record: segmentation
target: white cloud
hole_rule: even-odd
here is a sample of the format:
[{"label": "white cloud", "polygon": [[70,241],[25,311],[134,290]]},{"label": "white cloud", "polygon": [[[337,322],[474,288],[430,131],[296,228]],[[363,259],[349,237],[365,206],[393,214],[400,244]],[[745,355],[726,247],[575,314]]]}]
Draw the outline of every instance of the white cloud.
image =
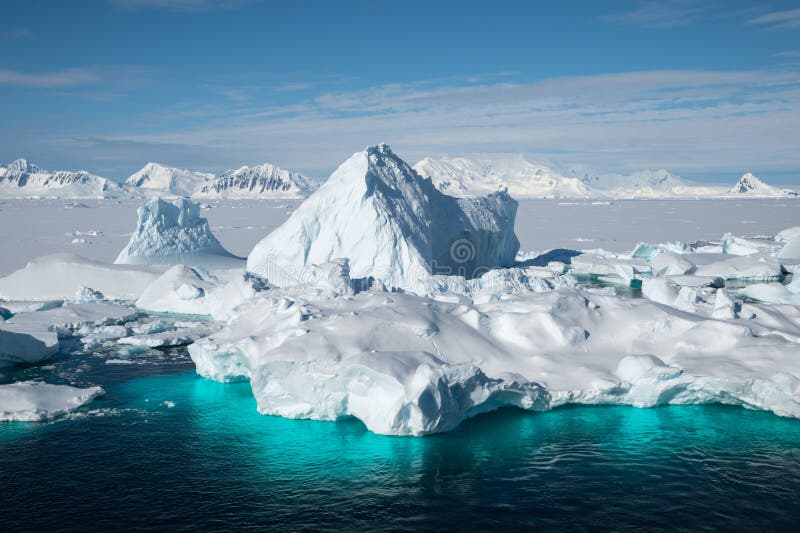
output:
[{"label": "white cloud", "polygon": [[[483,152],[521,152],[545,159],[584,165],[604,171],[630,171],[645,168],[662,168],[693,174],[728,172],[732,175],[746,168],[775,171],[800,171],[800,158],[795,141],[800,137],[800,78],[795,71],[708,71],[662,70],[542,79],[534,82],[499,82],[494,78],[475,78],[475,83],[462,80],[433,80],[324,93],[312,98],[290,91],[278,105],[267,105],[263,99],[203,101],[187,100],[131,116],[121,130],[118,124],[93,123],[90,139],[83,124],[61,125],[57,135],[41,120],[13,133],[0,131],[0,144],[12,159],[16,153],[46,153],[65,158],[65,166],[139,167],[147,159],[167,158],[175,165],[214,170],[266,161],[322,177],[353,152],[373,143],[388,141],[404,157],[412,161],[427,155],[456,155]],[[74,93],[117,90],[110,80],[125,80],[123,85],[160,77],[128,69],[118,72],[97,68],[77,71],[90,76],[27,75],[0,70],[0,82],[52,87],[94,79],[93,85],[76,87]]]},{"label": "white cloud", "polygon": [[593,76],[554,78],[531,83],[500,83],[440,86],[427,82],[385,85],[357,91],[324,94],[312,100],[277,108],[248,108],[208,121],[204,126],[149,134],[109,136],[108,142],[179,146],[189,153],[225,154],[216,167],[264,160],[323,176],[354,151],[383,140],[391,144],[410,161],[431,154],[481,152],[524,152],[563,161],[586,164],[599,169],[621,171],[664,167],[680,172],[725,171],[736,172],[743,168],[800,169],[796,141],[800,136],[800,79],[792,72],[745,71],[741,72],[683,71],[678,70],[622,73]]},{"label": "white cloud", "polygon": [[69,69],[59,71],[44,73],[26,73],[10,70],[0,70],[0,85],[12,85],[45,88],[64,87],[89,84],[95,82],[98,78],[96,74],[86,69]]},{"label": "white cloud", "polygon": [[33,34],[31,30],[24,28],[19,28],[17,29],[11,29],[0,31],[0,39],[9,40],[15,40],[29,38],[33,36]]},{"label": "white cloud", "polygon": [[800,29],[800,8],[797,9],[773,12],[765,14],[749,20],[747,24],[756,25],[761,25],[770,30],[793,30]]},{"label": "white cloud", "polygon": [[132,11],[147,9],[190,12],[197,12],[236,8],[244,4],[250,3],[255,0],[107,0],[110,4],[123,10]]},{"label": "white cloud", "polygon": [[688,25],[702,19],[709,11],[709,6],[701,4],[694,0],[661,0],[659,1],[642,1],[634,10],[608,15],[600,18],[605,21],[626,24],[648,28],[669,28]]}]

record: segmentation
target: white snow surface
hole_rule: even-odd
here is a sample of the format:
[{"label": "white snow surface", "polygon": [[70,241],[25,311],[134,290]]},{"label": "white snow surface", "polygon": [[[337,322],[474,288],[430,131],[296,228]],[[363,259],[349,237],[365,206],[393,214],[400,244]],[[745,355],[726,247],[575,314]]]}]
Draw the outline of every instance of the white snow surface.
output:
[{"label": "white snow surface", "polygon": [[252,167],[244,166],[237,169],[227,171],[196,189],[192,195],[196,198],[225,198],[229,199],[240,198],[258,199],[269,198],[304,198],[308,196],[319,186],[317,182],[300,174],[282,169],[269,163],[265,163]]},{"label": "white snow surface", "polygon": [[87,259],[74,254],[55,254],[31,260],[24,268],[0,279],[0,299],[13,300],[55,300],[74,299],[85,287],[99,291],[105,298],[115,300],[136,300],[145,288],[161,275],[163,268],[122,265],[114,265],[109,263]]},{"label": "white snow surface", "polygon": [[137,227],[128,244],[120,253],[115,264],[154,265],[188,264],[195,266],[220,268],[225,267],[236,267],[244,262],[226,251],[213,234],[206,219],[200,216],[200,207],[185,197],[170,201],[159,198],[153,198],[137,210],[138,219]]},{"label": "white snow surface", "polygon": [[455,198],[439,192],[429,179],[422,178],[407,164],[393,153],[387,145],[381,144],[356,153],[342,164],[320,188],[300,205],[287,222],[259,242],[247,258],[247,270],[257,274],[280,286],[296,284],[306,276],[311,265],[326,263],[338,258],[348,258],[352,278],[374,277],[389,287],[413,288],[433,274],[464,274],[469,277],[493,267],[512,265],[519,245],[513,229],[517,203],[503,192],[480,198]]},{"label": "white snow surface", "polygon": [[158,163],[149,162],[144,167],[127,178],[124,184],[128,187],[148,193],[152,193],[160,195],[190,196],[214,178],[213,173],[198,172],[166,166]]},{"label": "white snow surface", "polygon": [[136,303],[137,308],[149,312],[208,316],[218,320],[226,320],[232,317],[232,312],[235,307],[255,294],[268,288],[266,281],[240,269],[218,271],[211,273],[182,265],[176,265],[146,287]]},{"label": "white snow surface", "polygon": [[101,387],[78,388],[65,385],[56,385],[33,381],[26,381],[9,384],[0,385],[0,421],[39,421],[48,419],[71,412],[105,393]]}]

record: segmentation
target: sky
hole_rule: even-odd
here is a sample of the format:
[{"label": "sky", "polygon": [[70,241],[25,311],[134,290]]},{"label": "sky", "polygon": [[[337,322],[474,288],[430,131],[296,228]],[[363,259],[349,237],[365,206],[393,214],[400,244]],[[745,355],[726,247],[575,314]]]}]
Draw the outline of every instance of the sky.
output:
[{"label": "sky", "polygon": [[47,169],[83,169],[120,181],[149,161],[209,172],[267,162],[323,179],[353,152],[384,141],[411,164],[425,156],[462,156],[483,153],[523,153],[532,161],[586,166],[598,173],[664,168],[696,181],[732,183],[747,170],[775,184],[800,186],[800,1],[676,0],[539,1],[293,0],[2,0],[0,10],[0,163],[24,157]]}]

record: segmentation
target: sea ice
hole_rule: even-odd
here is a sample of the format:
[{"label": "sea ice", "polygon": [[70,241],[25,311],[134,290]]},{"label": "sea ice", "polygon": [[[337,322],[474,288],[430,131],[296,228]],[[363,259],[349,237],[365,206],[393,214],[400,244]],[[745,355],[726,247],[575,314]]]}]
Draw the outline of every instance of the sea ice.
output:
[{"label": "sea ice", "polygon": [[27,381],[0,385],[0,421],[40,421],[68,413],[90,402],[105,391],[100,387],[78,388],[65,385],[56,385],[33,381]]},{"label": "sea ice", "polygon": [[161,275],[161,269],[135,266],[114,265],[88,259],[72,254],[55,254],[32,260],[23,268],[5,277],[0,279],[0,298],[8,300],[66,300],[75,298],[84,287],[102,293],[108,300],[136,300],[144,288]]},{"label": "sea ice", "polygon": [[100,342],[128,334],[125,328],[104,329],[105,327],[118,325],[133,320],[137,315],[136,311],[122,306],[104,303],[76,303],[43,311],[23,313],[14,316],[0,325],[0,362],[13,363],[28,363],[37,362],[47,359],[59,351],[59,338],[78,337],[87,337],[87,343],[92,347]]}]

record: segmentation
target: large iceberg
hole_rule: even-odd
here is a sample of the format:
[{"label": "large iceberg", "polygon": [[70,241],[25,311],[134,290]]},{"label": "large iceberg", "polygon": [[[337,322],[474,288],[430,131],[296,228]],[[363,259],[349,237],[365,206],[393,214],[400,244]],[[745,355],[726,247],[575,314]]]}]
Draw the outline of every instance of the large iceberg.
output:
[{"label": "large iceberg", "polygon": [[183,264],[211,268],[231,268],[241,266],[242,261],[225,250],[213,234],[206,219],[200,216],[200,207],[184,197],[169,202],[160,198],[154,198],[138,209],[138,220],[137,227],[129,242],[116,259],[115,264],[152,265],[162,265]]},{"label": "large iceberg", "polygon": [[282,286],[302,283],[310,265],[326,263],[338,258],[348,258],[352,278],[373,277],[388,286],[414,290],[428,277],[439,274],[460,275],[469,278],[476,277],[491,268],[512,266],[519,244],[513,230],[517,204],[505,191],[478,198],[456,198],[440,193],[430,180],[421,177],[384,143],[356,153],[339,167],[328,180],[293,213],[289,220],[256,245],[247,260],[247,270],[267,278],[271,283]]},{"label": "large iceberg", "polygon": [[800,316],[795,308],[778,317],[768,305],[741,303],[741,320],[733,312],[720,313],[731,301],[724,293],[702,313],[640,299],[624,299],[572,289],[560,289],[544,293],[522,295],[476,305],[435,301],[410,294],[365,292],[352,296],[324,299],[263,293],[240,305],[237,316],[221,331],[188,347],[200,375],[222,381],[248,379],[261,413],[331,421],[353,415],[378,434],[418,435],[448,430],[466,418],[505,405],[537,410],[572,403],[646,406],[717,402],[767,410],[786,416],[800,417]]}]

